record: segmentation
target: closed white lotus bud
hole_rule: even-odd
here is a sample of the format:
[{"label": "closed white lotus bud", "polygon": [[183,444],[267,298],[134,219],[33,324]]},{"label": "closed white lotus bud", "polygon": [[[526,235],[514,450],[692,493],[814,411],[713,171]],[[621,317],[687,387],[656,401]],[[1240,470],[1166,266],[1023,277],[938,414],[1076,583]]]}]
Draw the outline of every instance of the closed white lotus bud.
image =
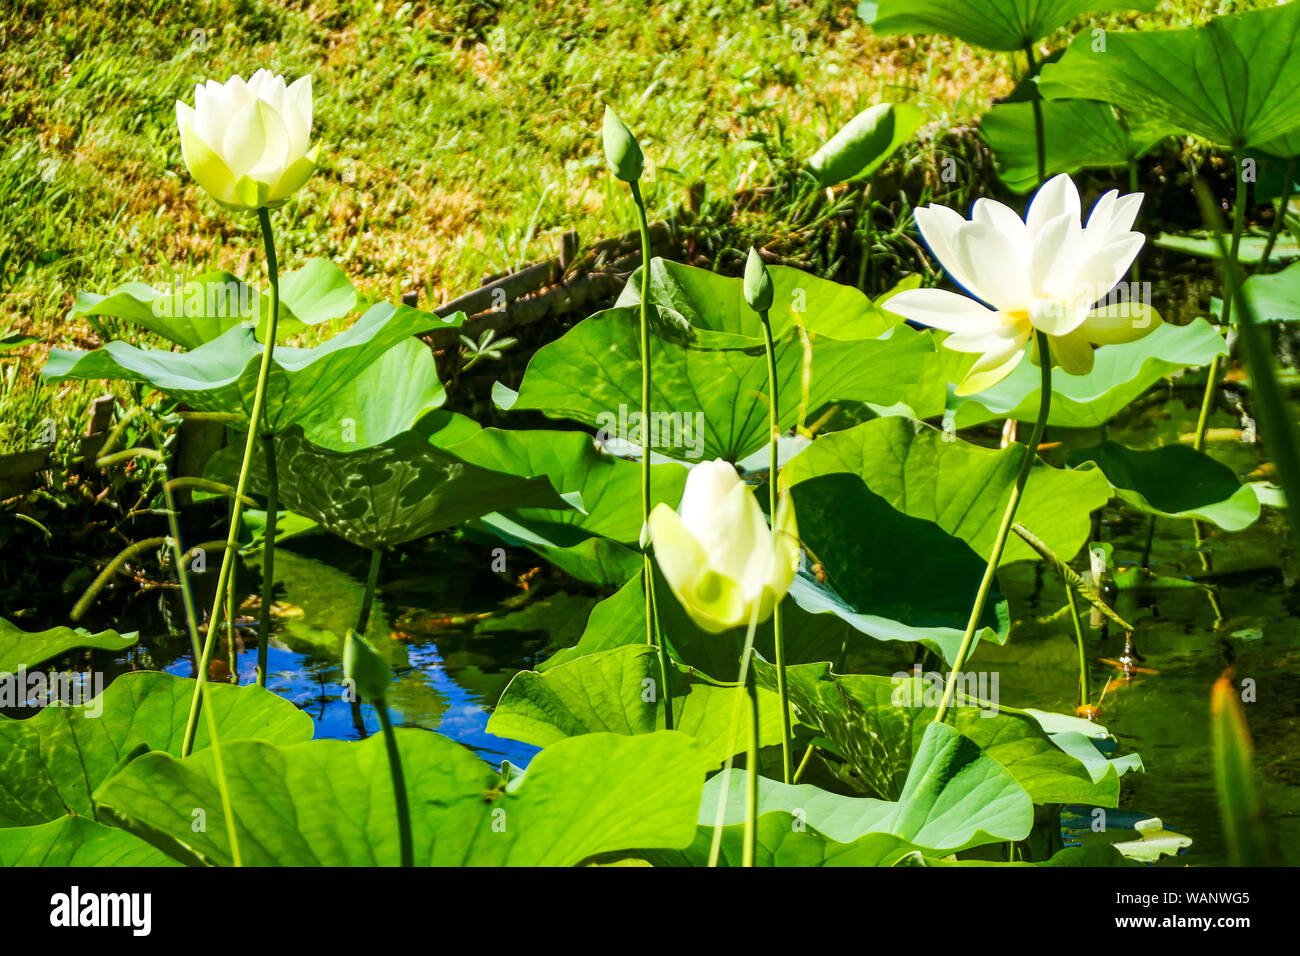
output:
[{"label": "closed white lotus bud", "polygon": [[177,100],[176,111],[185,163],[197,182],[221,204],[232,210],[252,210],[280,205],[306,182],[316,167],[317,150],[309,147],[312,122],[311,76],[302,77],[287,87],[283,78],[264,69],[256,72],[246,83],[238,74],[223,84],[212,81],[196,86],[194,108]]},{"label": "closed white lotus bud", "polygon": [[799,558],[798,535],[793,506],[785,494],[779,499],[773,534],[753,493],[727,462],[720,459],[693,467],[688,476],[678,512],[661,503],[650,513],[649,524],[656,560],[675,596],[700,628],[715,633],[747,625],[753,615],[759,623],[767,619],[792,582]]}]

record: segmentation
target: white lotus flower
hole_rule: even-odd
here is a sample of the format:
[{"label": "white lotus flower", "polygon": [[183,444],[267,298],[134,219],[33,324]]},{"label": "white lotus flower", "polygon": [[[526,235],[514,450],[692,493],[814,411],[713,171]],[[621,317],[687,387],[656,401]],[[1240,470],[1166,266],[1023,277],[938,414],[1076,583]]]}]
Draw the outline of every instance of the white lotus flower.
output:
[{"label": "white lotus flower", "polygon": [[1131,229],[1144,195],[1138,193],[1121,196],[1113,189],[1098,200],[1084,226],[1077,187],[1065,173],[1045,183],[1033,198],[1024,221],[1006,205],[986,198],[976,201],[969,221],[951,208],[934,204],[914,210],[918,228],[936,259],[968,296],[931,288],[905,291],[890,298],[884,307],[908,319],[951,333],[943,342],[948,349],[981,355],[956,391],[969,395],[994,385],[1018,366],[1036,329],[1048,334],[1054,363],[1070,374],[1085,375],[1093,366],[1095,346],[1128,342],[1145,336],[1161,322],[1158,313],[1132,296],[1094,309],[1122,280],[1146,238]]},{"label": "white lotus flower", "polygon": [[696,623],[706,631],[716,633],[746,625],[756,610],[758,622],[766,621],[792,581],[799,560],[798,534],[793,507],[786,494],[779,499],[773,534],[754,495],[727,461],[721,459],[698,464],[690,470],[678,512],[661,502],[649,515],[649,529],[656,559],[672,591]]},{"label": "white lotus flower", "polygon": [[282,77],[262,68],[246,82],[236,74],[223,85],[214,81],[196,85],[194,108],[178,100],[176,110],[184,160],[195,180],[221,204],[236,211],[278,206],[305,183],[316,166],[317,149],[309,149],[312,120],[311,76],[304,76],[287,87]]}]

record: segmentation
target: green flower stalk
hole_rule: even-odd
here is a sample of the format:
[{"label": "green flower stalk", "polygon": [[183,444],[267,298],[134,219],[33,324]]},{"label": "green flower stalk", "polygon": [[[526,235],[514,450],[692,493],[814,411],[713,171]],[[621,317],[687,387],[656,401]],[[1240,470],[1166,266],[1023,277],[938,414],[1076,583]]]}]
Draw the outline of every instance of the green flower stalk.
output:
[{"label": "green flower stalk", "polygon": [[[773,337],[769,315],[774,298],[774,287],[769,273],[756,250],[751,247],[745,268],[743,285],[746,302],[759,316],[763,330],[768,367],[770,422],[769,513],[775,528],[778,504],[778,438],[780,433],[777,372]],[[773,608],[772,616],[775,656],[782,723],[783,783],[793,784],[793,761],[788,692],[780,601]]]},{"label": "green flower stalk", "polygon": [[178,101],[176,109],[184,159],[194,178],[225,208],[235,211],[256,211],[260,225],[271,288],[271,310],[264,327],[263,351],[228,533],[203,650],[196,660],[197,680],[182,747],[182,757],[191,753],[212,652],[221,626],[223,605],[230,620],[235,613],[226,598],[233,572],[249,470],[259,435],[268,459],[268,526],[264,543],[263,604],[260,620],[258,682],[265,684],[273,585],[275,515],[278,504],[272,435],[266,397],[277,329],[279,306],[279,277],[270,213],[304,184],[316,166],[316,149],[308,149],[312,120],[312,97],[310,76],[287,86],[282,78],[262,69],[246,82],[237,75],[224,84],[210,82],[196,86],[194,108]]},{"label": "green flower stalk", "polygon": [[349,631],[345,641],[343,664],[345,679],[350,682],[354,694],[371,700],[379,717],[384,735],[392,782],[399,830],[400,864],[403,868],[414,866],[413,842],[409,806],[401,761],[394,730],[386,703],[386,696],[391,676],[389,665],[373,645],[356,631]]},{"label": "green flower stalk", "polygon": [[[1041,187],[1046,179],[1046,164],[1045,131],[1041,96],[1035,88],[1031,101],[1035,127],[1036,163],[1037,180],[1036,186]],[[1027,42],[1024,47],[1027,58],[1026,80],[1032,82],[1038,74],[1039,69],[1032,42]]]},{"label": "green flower stalk", "polygon": [[[1228,255],[1234,265],[1232,269],[1225,269],[1225,289],[1220,317],[1220,329],[1226,334],[1231,327],[1235,291],[1234,284],[1241,271],[1237,268],[1240,242],[1244,227],[1244,217],[1246,201],[1246,187],[1243,180],[1244,152],[1238,148],[1234,153],[1235,174],[1236,178],[1231,238]],[[1215,390],[1219,376],[1221,360],[1220,355],[1215,355],[1210,364],[1193,443],[1194,450],[1204,451],[1209,418],[1213,407]]]},{"label": "green flower stalk", "polygon": [[665,708],[665,727],[672,730],[673,720],[671,696],[668,690],[669,660],[659,627],[654,578],[646,531],[651,507],[650,431],[651,361],[649,348],[648,301],[648,282],[650,266],[650,249],[647,215],[638,182],[644,167],[643,153],[632,133],[612,109],[606,106],[603,123],[603,145],[607,163],[618,179],[628,183],[637,214],[642,255],[640,303],[640,347],[642,367],[641,398],[642,532],[640,544],[643,552],[643,574],[645,581],[646,644],[658,645],[662,694]]},{"label": "green flower stalk", "polygon": [[727,799],[729,795],[740,719],[741,703],[740,694],[748,695],[750,702],[750,737],[747,747],[748,786],[746,792],[746,813],[743,834],[742,867],[752,867],[756,856],[758,804],[758,792],[757,739],[759,723],[756,682],[750,674],[755,633],[759,622],[759,607],[755,605],[750,614],[739,666],[737,686],[738,693],[731,720],[726,758],[720,775],[722,782],[716,807],[713,831],[707,865],[711,868],[717,867],[720,855]]},{"label": "green flower stalk", "polygon": [[970,616],[939,706],[934,717],[936,723],[942,723],[953,701],[955,688],[962,668],[967,660],[987,602],[1014,518],[1045,430],[1051,404],[1051,374],[1050,347],[1046,333],[1035,330],[1035,342],[1041,356],[1040,405],[1027,448],[995,538],[993,548],[980,583]]}]

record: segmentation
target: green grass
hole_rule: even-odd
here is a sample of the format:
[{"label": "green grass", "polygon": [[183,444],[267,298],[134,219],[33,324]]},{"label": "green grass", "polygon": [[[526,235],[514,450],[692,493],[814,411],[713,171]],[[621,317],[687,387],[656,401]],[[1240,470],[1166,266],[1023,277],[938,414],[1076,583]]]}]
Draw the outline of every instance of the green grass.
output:
[{"label": "green grass", "polygon": [[[392,298],[413,290],[430,307],[476,286],[480,278],[555,253],[559,234],[575,228],[585,243],[631,228],[626,192],[605,172],[598,134],[604,103],[612,103],[637,133],[654,172],[645,187],[652,218],[670,216],[696,182],[717,198],[776,179],[862,108],[883,99],[916,101],[932,118],[906,162],[934,165],[929,146],[944,129],[967,126],[1010,85],[1008,60],[945,38],[873,38],[849,3],[688,0],[653,5],[620,0],[604,3],[380,2],[75,2],[19,0],[5,23],[0,65],[0,322],[42,338],[5,362],[19,363],[6,390],[0,451],[28,447],[45,417],[68,420],[105,386],[93,383],[52,391],[34,380],[49,346],[96,346],[100,331],[64,320],[77,288],[101,292],[129,279],[157,282],[217,267],[255,278],[262,270],[255,220],[223,214],[185,172],[175,129],[174,100],[192,101],[194,83],[267,66],[291,77],[314,74],[315,136],[324,146],[324,166],[276,218],[284,269],[314,255],[334,258],[368,293]],[[1155,26],[1203,17],[1228,5],[1169,1],[1150,18],[1111,17],[1105,25]],[[750,224],[761,235],[768,220]]]}]

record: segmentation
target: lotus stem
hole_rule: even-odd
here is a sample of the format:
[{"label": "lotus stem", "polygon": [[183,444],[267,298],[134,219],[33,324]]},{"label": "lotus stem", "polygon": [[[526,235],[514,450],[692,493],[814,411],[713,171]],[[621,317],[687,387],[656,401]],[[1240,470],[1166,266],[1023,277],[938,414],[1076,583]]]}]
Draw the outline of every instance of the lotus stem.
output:
[{"label": "lotus stem", "polygon": [[[275,581],[274,574],[275,538],[278,513],[278,482],[274,434],[268,409],[264,404],[262,411],[262,440],[267,482],[266,521],[263,543],[262,580],[262,598],[259,619],[257,681],[260,686],[265,687],[271,628],[271,616]],[[267,264],[268,279],[271,290],[271,322],[267,346],[268,354],[273,346],[279,305],[279,286],[278,265],[269,216],[266,210],[259,210]],[[255,420],[250,425],[250,437],[256,424]]]},{"label": "lotus stem", "polygon": [[[1130,194],[1138,192],[1138,170],[1137,159],[1130,156],[1127,162],[1129,189]],[[1130,280],[1134,283],[1140,282],[1140,270],[1137,256],[1135,256],[1130,267]]]},{"label": "lotus stem", "polygon": [[76,621],[82,617],[94,599],[117,571],[128,561],[135,556],[166,544],[166,537],[152,537],[135,542],[121,550],[100,573],[83,594],[70,613],[71,620]]},{"label": "lotus stem", "polygon": [[[163,492],[169,527],[169,543],[173,553],[191,647],[196,661],[201,654],[196,612],[189,580],[186,560],[187,556],[182,547],[178,513],[164,459],[159,458],[159,466],[163,471]],[[242,866],[242,861],[233,811],[214,712],[210,706],[204,706],[225,825],[229,838],[232,862],[235,867]],[[155,438],[155,443],[160,449],[162,445],[155,423],[149,424]],[[206,703],[208,689],[204,683],[201,688]]]},{"label": "lotus stem", "polygon": [[1072,589],[1086,600],[1102,614],[1122,629],[1130,632],[1135,629],[1105,602],[1096,589],[1090,585],[1061,558],[1020,523],[1013,523],[1012,530],[1045,560]]},{"label": "lotus stem", "polygon": [[672,702],[668,684],[669,664],[665,645],[659,624],[653,567],[646,538],[652,499],[651,488],[650,436],[651,360],[649,347],[648,286],[650,266],[650,247],[647,215],[638,180],[632,179],[629,184],[637,215],[641,249],[640,330],[640,347],[642,371],[641,392],[641,421],[640,425],[642,478],[642,539],[640,543],[643,555],[643,572],[645,580],[645,600],[646,644],[657,645],[658,650],[662,695],[665,711],[665,729],[673,730]]},{"label": "lotus stem", "polygon": [[748,773],[747,778],[748,785],[747,792],[745,833],[744,846],[742,856],[742,867],[750,868],[754,866],[756,851],[756,828],[757,808],[759,800],[759,722],[760,718],[757,682],[755,676],[751,671],[746,687],[746,692],[750,705],[750,730],[746,761]]},{"label": "lotus stem", "polygon": [[803,756],[791,782],[797,784],[803,773],[810,761],[812,756],[815,751],[815,745],[810,744],[805,751]]},{"label": "lotus stem", "polygon": [[[1037,186],[1041,187],[1046,179],[1045,132],[1041,98],[1036,87],[1031,101],[1035,124]],[[1038,72],[1037,63],[1032,42],[1024,44],[1028,63],[1025,79],[1030,82]]]},{"label": "lotus stem", "polygon": [[[1235,287],[1240,274],[1236,267],[1243,228],[1246,199],[1246,190],[1242,176],[1242,163],[1244,156],[1241,146],[1234,149],[1235,192],[1233,210],[1233,222],[1230,247],[1228,253],[1234,268],[1224,268],[1225,288],[1220,317],[1220,327],[1225,333],[1230,329]],[[1216,387],[1220,365],[1220,356],[1216,355],[1211,361],[1194,439],[1193,446],[1196,451],[1204,450],[1209,417],[1212,410],[1214,393]]]},{"label": "lotus stem", "polygon": [[368,573],[360,611],[355,629],[358,633],[364,636],[367,629],[375,595],[382,559],[382,547],[377,545],[371,551]]},{"label": "lotus stem", "polygon": [[[222,495],[234,499],[234,488],[226,484],[212,480],[193,476],[184,476],[169,479],[167,483],[170,490],[190,488]],[[244,506],[255,506],[255,502],[251,497],[244,495]]]},{"label": "lotus stem", "polygon": [[259,619],[259,634],[257,680],[259,686],[266,687],[272,606],[275,584],[274,571],[275,541],[278,513],[278,482],[274,434],[268,430],[262,435],[267,484],[266,519],[263,546],[262,585],[262,595]]},{"label": "lotus stem", "polygon": [[1157,518],[1156,517],[1153,513],[1149,518],[1142,556],[1141,563],[1141,567],[1145,570],[1149,569]]},{"label": "lotus stem", "polygon": [[218,629],[225,592],[233,571],[250,467],[265,409],[267,390],[278,322],[278,281],[269,211],[260,207],[258,214],[268,258],[268,272],[272,277],[272,306],[268,322],[254,401],[249,420],[244,451],[232,505],[231,521],[215,591],[214,604],[196,676],[198,682],[191,704],[181,753],[182,757],[188,756],[192,750],[204,685],[206,681],[209,662],[215,644],[214,635]]},{"label": "lotus stem", "polygon": [[1090,702],[1090,694],[1087,664],[1087,657],[1082,623],[1074,588],[1067,584],[1065,588],[1075,633],[1078,652],[1079,668],[1078,706]]},{"label": "lotus stem", "polygon": [[[871,251],[874,240],[872,214],[874,199],[869,202],[868,197],[872,191],[873,179],[863,185],[857,204],[858,225],[862,241],[862,256],[860,260],[857,287],[865,293],[869,292],[867,283],[869,270],[871,265]],[[874,271],[870,277],[874,282]]]},{"label": "lotus stem", "polygon": [[229,668],[229,682],[238,683],[238,652],[236,642],[236,627],[235,618],[238,607],[236,600],[235,583],[235,577],[233,572],[227,582],[225,606],[225,618]]},{"label": "lotus stem", "polygon": [[[710,868],[718,866],[727,801],[730,791],[730,783],[739,728],[741,700],[738,695],[733,710],[728,739],[727,755],[721,775],[722,783],[716,809],[708,864]],[[756,788],[757,760],[747,769],[753,778],[747,798],[742,865],[752,865],[756,846],[757,806]],[[750,618],[740,660],[737,688],[740,693],[747,693],[754,641],[757,626],[758,606],[756,602]],[[757,723],[751,716],[751,751],[756,751]],[[757,710],[756,690],[751,704],[752,714]]]},{"label": "lotus stem", "polygon": [[[770,423],[769,507],[770,520],[775,534],[778,497],[778,437],[780,433],[777,370],[773,337],[768,310],[760,310],[759,315],[763,331],[768,364]],[[789,699],[783,638],[781,601],[777,600],[773,608],[772,617],[778,691],[781,710],[783,771],[783,783],[793,783],[794,770],[789,711]]]},{"label": "lotus stem", "polygon": [[957,680],[970,652],[974,637],[979,625],[1014,518],[1045,430],[1051,402],[1051,352],[1047,335],[1038,329],[1034,332],[1041,367],[1040,405],[1030,439],[993,545],[984,574],[979,586],[969,620],[956,656],[934,722],[942,723],[952,702]]},{"label": "lotus stem", "polygon": [[1264,250],[1256,271],[1261,272],[1267,268],[1268,262],[1286,216],[1292,190],[1296,157],[1288,157],[1284,171],[1284,179],[1277,213],[1271,226]]},{"label": "lotus stem", "polygon": [[392,781],[398,821],[400,852],[400,866],[409,868],[414,866],[413,842],[409,807],[403,771],[394,730],[385,700],[380,697],[375,703],[384,736]]}]

